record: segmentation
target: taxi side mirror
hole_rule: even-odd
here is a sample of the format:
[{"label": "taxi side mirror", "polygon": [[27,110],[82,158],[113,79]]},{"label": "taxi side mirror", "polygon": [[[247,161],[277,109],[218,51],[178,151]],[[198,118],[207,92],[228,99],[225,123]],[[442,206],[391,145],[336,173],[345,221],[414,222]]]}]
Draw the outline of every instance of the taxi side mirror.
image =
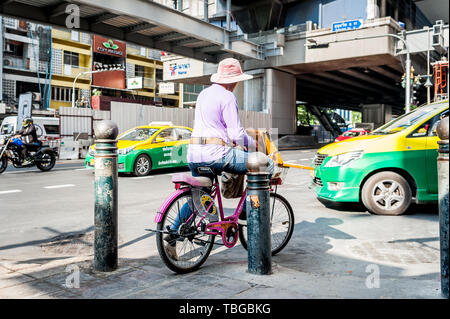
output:
[{"label": "taxi side mirror", "polygon": [[161,137],[156,137],[153,141],[153,143],[161,143],[165,142],[165,139]]}]

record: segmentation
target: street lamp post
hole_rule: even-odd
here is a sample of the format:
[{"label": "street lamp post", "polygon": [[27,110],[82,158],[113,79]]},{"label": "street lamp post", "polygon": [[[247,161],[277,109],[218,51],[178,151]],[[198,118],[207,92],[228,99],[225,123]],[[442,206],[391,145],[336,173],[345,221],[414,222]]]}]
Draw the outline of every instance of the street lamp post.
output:
[{"label": "street lamp post", "polygon": [[75,106],[75,85],[78,78],[83,75],[88,74],[92,74],[102,72],[114,71],[119,70],[124,70],[119,64],[119,67],[109,69],[95,70],[83,72],[79,73],[75,78],[73,82],[72,95],[72,108],[76,107]]},{"label": "street lamp post", "polygon": [[95,70],[97,71],[88,71],[80,73],[76,76],[73,82],[72,95],[72,108],[76,107],[75,106],[75,85],[78,78],[83,75],[87,74],[91,74],[99,72],[102,72],[99,70]]}]

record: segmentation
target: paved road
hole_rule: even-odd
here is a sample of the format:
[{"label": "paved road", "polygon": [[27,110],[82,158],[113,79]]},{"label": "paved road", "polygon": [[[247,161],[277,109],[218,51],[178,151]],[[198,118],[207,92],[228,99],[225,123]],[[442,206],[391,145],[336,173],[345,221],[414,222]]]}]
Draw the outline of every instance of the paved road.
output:
[{"label": "paved road", "polygon": [[[308,187],[310,183],[309,171],[291,168],[284,184],[278,189],[291,203],[294,208],[296,223],[293,237],[286,249],[274,258],[274,263],[304,273],[343,278],[353,275],[362,287],[374,264],[378,265],[383,279],[393,281],[404,289],[411,282],[402,280],[422,280],[414,294],[432,296],[439,289],[439,225],[436,205],[413,205],[407,215],[394,217],[369,215],[361,205],[335,205],[331,207],[317,200],[314,194]],[[56,236],[63,236],[76,232],[89,232],[93,230],[94,199],[93,194],[93,171],[82,168],[82,163],[61,163],[53,170],[45,173],[35,170],[9,170],[0,176],[0,263],[19,264],[41,264],[62,256],[40,247]],[[153,219],[161,203],[174,189],[170,180],[174,171],[162,170],[140,178],[125,176],[119,177],[119,223],[120,257],[132,259],[155,257],[157,253],[153,234],[143,229],[155,227]],[[242,258],[246,252],[239,246],[225,253],[223,248],[216,249],[203,267],[217,267],[230,261],[231,256]],[[296,150],[281,152],[283,160],[310,166],[315,150]],[[390,287],[388,291],[379,290],[370,293],[375,296],[396,296]],[[340,291],[343,297],[352,297],[352,287]],[[234,200],[227,200],[224,207],[233,207]],[[157,257],[158,266],[165,268]],[[177,172],[188,171],[180,168]]]}]

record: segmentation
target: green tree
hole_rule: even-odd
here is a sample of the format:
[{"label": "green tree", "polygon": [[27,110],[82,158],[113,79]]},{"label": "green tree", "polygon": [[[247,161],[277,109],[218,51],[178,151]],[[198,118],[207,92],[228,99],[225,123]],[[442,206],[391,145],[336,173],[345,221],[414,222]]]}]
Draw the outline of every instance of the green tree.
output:
[{"label": "green tree", "polygon": [[318,124],[316,118],[307,111],[305,106],[303,105],[298,105],[297,108],[297,125],[305,126],[309,126]]}]

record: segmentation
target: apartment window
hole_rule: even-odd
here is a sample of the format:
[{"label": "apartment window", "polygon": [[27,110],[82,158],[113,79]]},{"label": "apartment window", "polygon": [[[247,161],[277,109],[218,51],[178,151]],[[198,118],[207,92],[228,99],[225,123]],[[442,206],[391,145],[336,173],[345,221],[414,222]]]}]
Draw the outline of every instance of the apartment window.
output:
[{"label": "apartment window", "polygon": [[156,71],[155,77],[156,75],[156,81],[163,81],[163,70],[161,69],[156,69],[156,70],[155,73]]},{"label": "apartment window", "polygon": [[64,63],[65,65],[69,65],[73,67],[79,67],[79,53],[72,52],[68,51],[64,51]]},{"label": "apartment window", "polygon": [[140,65],[135,65],[135,77],[145,77],[145,67]]},{"label": "apartment window", "polygon": [[183,89],[183,100],[185,103],[188,102],[196,102],[197,98],[199,94],[206,86],[197,84],[184,84]]},{"label": "apartment window", "polygon": [[[72,90],[71,88],[57,87],[52,87],[52,92],[51,99],[55,101],[66,102],[71,102],[72,100]],[[79,93],[79,89],[75,89],[75,99],[78,99]]]},{"label": "apartment window", "polygon": [[15,41],[9,40],[5,40],[4,45],[4,54],[16,57],[23,57],[24,53],[24,48],[23,43],[22,43]]}]

